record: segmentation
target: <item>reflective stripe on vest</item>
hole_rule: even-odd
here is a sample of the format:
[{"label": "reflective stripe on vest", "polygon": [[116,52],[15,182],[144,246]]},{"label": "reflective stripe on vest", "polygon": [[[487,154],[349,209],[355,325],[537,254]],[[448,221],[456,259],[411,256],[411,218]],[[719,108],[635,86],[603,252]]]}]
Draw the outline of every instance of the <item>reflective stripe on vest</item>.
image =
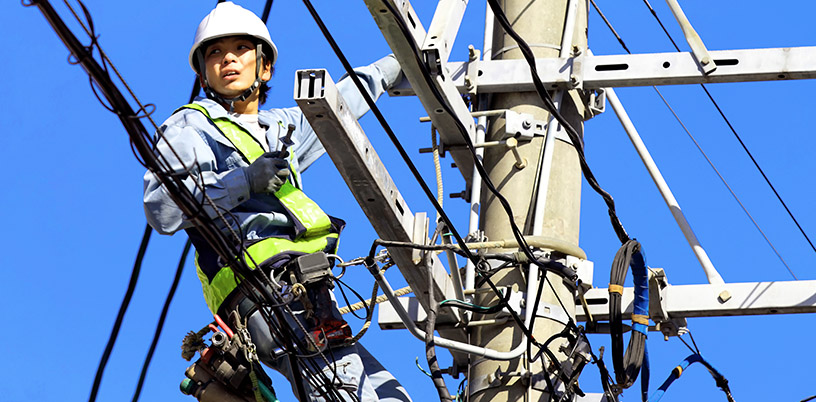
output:
[{"label": "reflective stripe on vest", "polygon": [[[293,222],[295,230],[295,239],[277,238],[268,238],[249,246],[248,252],[255,262],[260,263],[284,251],[294,251],[309,253],[321,251],[333,252],[336,250],[324,250],[327,246],[329,237],[337,238],[339,233],[331,233],[331,220],[320,207],[300,190],[287,180],[275,194]],[[205,107],[197,104],[189,104],[181,107],[177,111],[185,108],[199,111],[211,120],[249,164],[265,153],[264,149],[250,133],[229,119],[225,118],[212,119]],[[196,255],[197,274],[202,283],[205,299],[212,312],[217,312],[218,307],[237,286],[234,274],[229,266],[221,268],[211,282],[198,265],[198,255]]]},{"label": "reflective stripe on vest", "polygon": [[[251,262],[260,263],[282,252],[289,251],[301,252],[306,254],[321,251],[332,253],[336,252],[336,246],[331,250],[327,250],[329,238],[338,238],[339,234],[333,233],[325,235],[308,238],[301,238],[295,241],[279,238],[268,238],[251,245],[247,249],[246,255],[252,259],[246,257],[247,264],[252,270],[256,268]],[[197,274],[202,284],[205,301],[213,314],[217,313],[218,309],[223,302],[237,286],[236,276],[229,266],[221,268],[211,282],[198,265],[198,259],[196,254],[196,267]]]}]

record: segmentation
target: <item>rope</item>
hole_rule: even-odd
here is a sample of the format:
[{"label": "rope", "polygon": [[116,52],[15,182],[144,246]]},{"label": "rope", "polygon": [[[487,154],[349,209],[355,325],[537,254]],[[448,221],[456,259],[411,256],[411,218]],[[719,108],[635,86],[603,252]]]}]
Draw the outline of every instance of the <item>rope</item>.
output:
[{"label": "rope", "polygon": [[[431,136],[433,153],[433,157],[436,176],[437,188],[437,201],[442,208],[444,197],[443,184],[439,151],[437,143],[437,134],[436,129],[433,125],[431,128]],[[439,221],[439,218],[436,219]]]},{"label": "rope", "polygon": [[[354,311],[364,308],[363,302],[360,302],[344,307],[339,310],[341,314],[347,314]],[[382,295],[376,297],[376,299],[372,298],[365,301],[366,304],[372,304],[372,299],[374,299],[373,304],[379,304],[385,302],[388,296]],[[401,296],[412,293],[411,287],[405,287],[395,291],[394,295],[398,297]]]}]

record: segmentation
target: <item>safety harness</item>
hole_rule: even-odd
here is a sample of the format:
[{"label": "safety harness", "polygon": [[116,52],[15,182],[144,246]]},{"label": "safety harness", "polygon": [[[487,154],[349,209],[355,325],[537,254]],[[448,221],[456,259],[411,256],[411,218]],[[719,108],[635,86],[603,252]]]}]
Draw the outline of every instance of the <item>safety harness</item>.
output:
[{"label": "safety harness", "polygon": [[[246,246],[246,260],[262,265],[284,252],[290,253],[307,254],[322,251],[332,254],[336,252],[338,236],[344,224],[341,220],[329,216],[313,201],[306,196],[298,186],[293,185],[291,176],[274,195],[280,202],[289,218],[295,225],[292,233],[278,237],[269,237]],[[196,264],[198,276],[202,284],[204,296],[210,310],[215,314],[225,299],[233,293],[238,285],[231,267],[218,264],[218,259],[214,252],[195,229],[187,229],[196,250]],[[227,118],[212,118],[205,107],[195,103],[185,105],[177,110],[188,109],[199,111],[207,117],[242,156],[247,163],[252,163],[265,152],[260,143],[246,130]],[[301,180],[295,179],[295,183],[299,185]],[[250,263],[250,268],[257,269]],[[290,151],[290,158],[294,157]]]}]

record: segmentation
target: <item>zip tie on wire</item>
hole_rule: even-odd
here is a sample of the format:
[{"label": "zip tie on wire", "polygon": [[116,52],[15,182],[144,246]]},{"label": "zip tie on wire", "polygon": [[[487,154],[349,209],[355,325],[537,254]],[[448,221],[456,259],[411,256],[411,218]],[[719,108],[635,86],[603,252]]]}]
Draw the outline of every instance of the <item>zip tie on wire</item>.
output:
[{"label": "zip tie on wire", "polygon": [[631,318],[633,323],[641,324],[643,325],[647,325],[648,327],[649,321],[649,315],[632,314]]}]

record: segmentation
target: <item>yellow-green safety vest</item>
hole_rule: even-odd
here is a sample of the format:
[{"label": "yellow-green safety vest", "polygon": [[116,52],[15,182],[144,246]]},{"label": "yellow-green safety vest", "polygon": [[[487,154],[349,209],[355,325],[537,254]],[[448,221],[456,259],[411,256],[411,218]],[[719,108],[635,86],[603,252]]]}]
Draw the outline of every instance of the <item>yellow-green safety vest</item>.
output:
[{"label": "yellow-green safety vest", "polygon": [[[317,204],[306,196],[302,191],[287,180],[275,194],[295,224],[295,234],[293,238],[270,237],[254,243],[246,248],[245,259],[253,270],[252,260],[259,264],[282,252],[291,251],[306,253],[325,251],[332,253],[336,252],[338,233],[332,229],[331,219]],[[205,107],[194,103],[185,105],[177,110],[186,109],[197,110],[209,118],[249,164],[265,153],[260,143],[247,131],[227,118],[212,119]],[[213,313],[217,312],[220,305],[236,288],[238,283],[230,266],[221,267],[211,280],[200,267],[198,250],[196,256],[197,274],[202,284],[204,296],[208,306]],[[325,250],[332,244],[331,250]]]}]

